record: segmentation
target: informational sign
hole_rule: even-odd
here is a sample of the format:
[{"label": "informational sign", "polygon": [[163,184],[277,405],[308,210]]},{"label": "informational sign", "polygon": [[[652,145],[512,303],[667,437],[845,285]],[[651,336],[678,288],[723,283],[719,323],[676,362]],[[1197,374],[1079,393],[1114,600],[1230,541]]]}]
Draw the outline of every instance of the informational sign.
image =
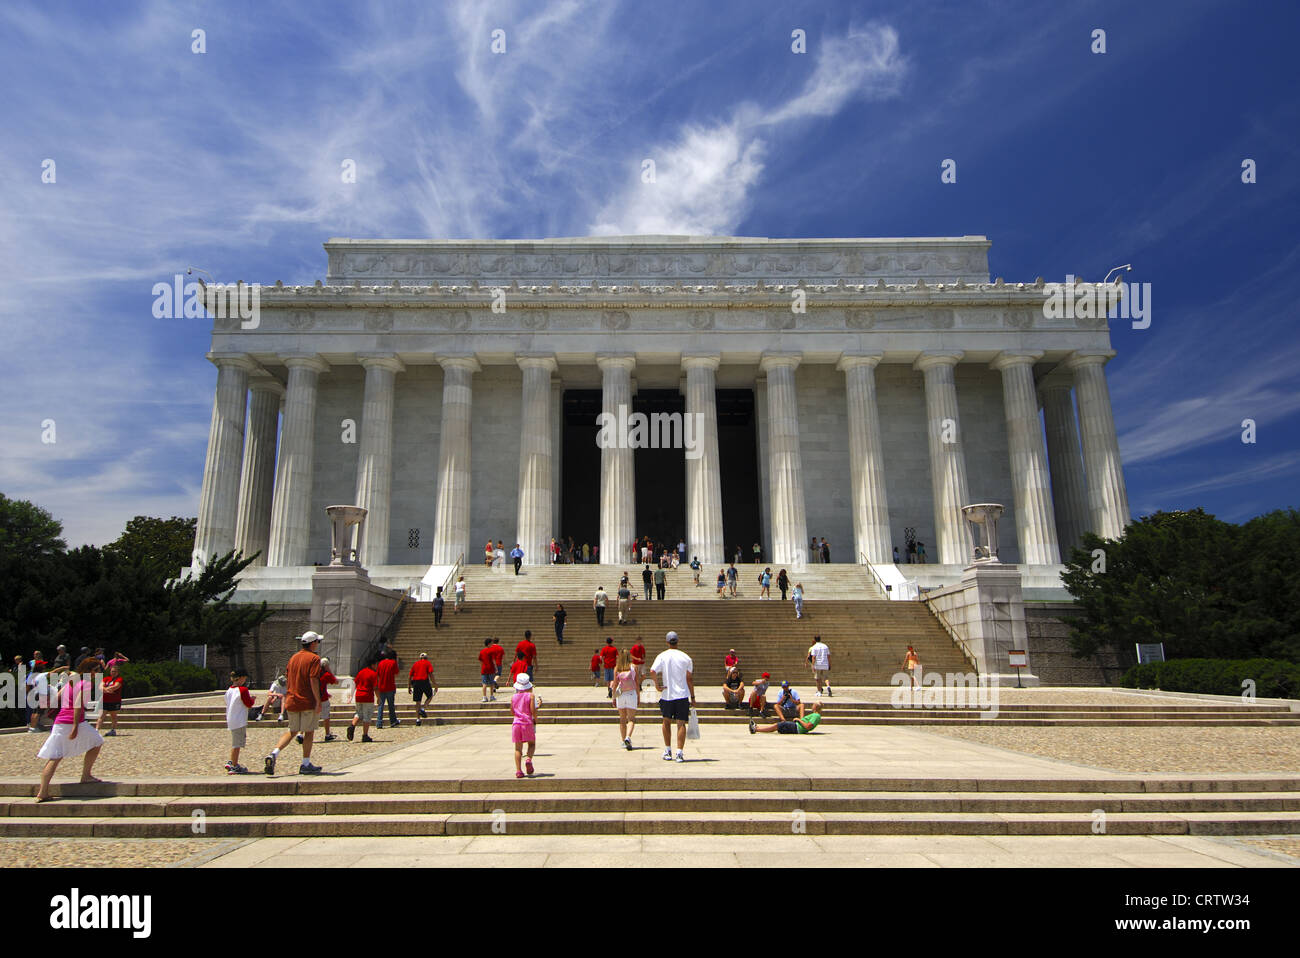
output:
[{"label": "informational sign", "polygon": [[178,660],[182,662],[186,662],[201,668],[206,668],[207,644],[202,645],[182,645],[178,646]]},{"label": "informational sign", "polygon": [[1146,644],[1140,643],[1136,645],[1138,664],[1142,664],[1165,661],[1165,655],[1162,643]]},{"label": "informational sign", "polygon": [[1027,650],[1020,650],[1012,649],[1008,650],[1009,666],[1013,668],[1023,668],[1028,667]]}]

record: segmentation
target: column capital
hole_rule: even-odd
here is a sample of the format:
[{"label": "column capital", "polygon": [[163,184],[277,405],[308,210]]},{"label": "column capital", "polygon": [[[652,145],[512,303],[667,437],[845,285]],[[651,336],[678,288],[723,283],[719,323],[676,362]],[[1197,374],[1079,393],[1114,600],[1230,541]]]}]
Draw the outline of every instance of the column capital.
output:
[{"label": "column capital", "polygon": [[852,368],[863,367],[874,368],[883,360],[883,351],[869,351],[866,352],[843,353],[837,362],[836,369],[840,371],[847,371]]},{"label": "column capital", "polygon": [[228,367],[238,368],[250,373],[257,371],[260,367],[246,353],[238,352],[208,352],[205,358],[219,368]]},{"label": "column capital", "polygon": [[482,367],[477,357],[471,354],[437,356],[437,362],[444,371],[455,368],[468,370],[472,373],[480,372]]},{"label": "column capital", "polygon": [[964,352],[958,351],[930,350],[922,352],[914,362],[913,368],[918,371],[924,371],[928,369],[943,366],[953,367],[964,359]]},{"label": "column capital", "polygon": [[1091,365],[1097,365],[1102,366],[1118,354],[1113,350],[1082,350],[1071,353],[1062,364],[1072,370]]},{"label": "column capital", "polygon": [[1043,358],[1044,352],[1040,350],[1007,350],[998,354],[989,364],[991,369],[1002,371],[1008,367],[1018,365],[1032,365]]},{"label": "column capital", "polygon": [[760,368],[763,372],[770,372],[771,369],[788,367],[794,369],[798,367],[802,359],[802,352],[766,352],[761,355]]},{"label": "column capital", "polygon": [[357,353],[357,362],[366,369],[377,368],[386,370],[395,373],[405,372],[405,365],[392,353]]},{"label": "column capital", "polygon": [[630,371],[636,367],[636,357],[632,354],[598,353],[596,357],[596,363],[602,371],[608,368],[622,368]]},{"label": "column capital", "polygon": [[706,369],[716,371],[720,366],[721,359],[720,354],[683,354],[681,358],[681,369],[688,370],[694,368]]},{"label": "column capital", "polygon": [[281,362],[288,368],[306,368],[318,373],[323,373],[329,370],[329,364],[317,354],[292,354],[281,356]]},{"label": "column capital", "polygon": [[538,368],[545,369],[552,373],[558,371],[558,364],[553,354],[516,354],[515,359],[521,369]]}]

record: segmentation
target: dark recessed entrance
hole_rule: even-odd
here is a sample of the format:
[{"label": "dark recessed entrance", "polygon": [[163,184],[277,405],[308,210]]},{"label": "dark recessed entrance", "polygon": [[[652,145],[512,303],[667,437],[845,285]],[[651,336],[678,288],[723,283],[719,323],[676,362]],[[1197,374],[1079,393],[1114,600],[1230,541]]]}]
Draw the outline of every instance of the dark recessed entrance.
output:
[{"label": "dark recessed entrance", "polygon": [[[675,549],[677,542],[686,535],[685,468],[685,450],[680,446],[681,434],[679,428],[675,433],[679,446],[675,448],[637,448],[634,453],[636,485],[636,533],[639,538],[649,536],[655,543],[670,544]],[[675,414],[679,422],[685,411],[685,397],[676,389],[661,390],[641,389],[633,398],[633,412],[650,417],[656,414]]]},{"label": "dark recessed entrance", "polygon": [[597,419],[602,409],[602,391],[597,390],[565,390],[563,397],[562,435],[561,440],[562,474],[561,537],[572,537],[579,550],[584,543],[599,545],[601,455],[596,441],[599,431]]},{"label": "dark recessed entrance", "polygon": [[755,395],[752,389],[719,389],[716,393],[722,496],[723,528],[726,559],[730,559],[739,544],[746,561],[752,561],[752,543],[761,541],[760,510],[760,479],[757,450],[757,423],[755,413]]}]

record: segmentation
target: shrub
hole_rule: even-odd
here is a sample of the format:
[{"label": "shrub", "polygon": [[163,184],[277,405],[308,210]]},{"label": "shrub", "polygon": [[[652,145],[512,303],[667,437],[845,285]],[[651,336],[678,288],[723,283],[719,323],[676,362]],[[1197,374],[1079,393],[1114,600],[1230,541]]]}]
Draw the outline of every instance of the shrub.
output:
[{"label": "shrub", "polygon": [[171,660],[151,663],[129,663],[121,666],[121,674],[124,680],[124,698],[135,698],[183,693],[213,691],[220,687],[212,671],[183,662]]},{"label": "shrub", "polygon": [[1300,698],[1300,665],[1284,660],[1256,658],[1240,660],[1218,659],[1175,659],[1164,662],[1138,665],[1128,670],[1120,680],[1120,686],[1128,688],[1153,688],[1169,691],[1230,695],[1242,695],[1244,680],[1254,680],[1255,695],[1264,698]]}]

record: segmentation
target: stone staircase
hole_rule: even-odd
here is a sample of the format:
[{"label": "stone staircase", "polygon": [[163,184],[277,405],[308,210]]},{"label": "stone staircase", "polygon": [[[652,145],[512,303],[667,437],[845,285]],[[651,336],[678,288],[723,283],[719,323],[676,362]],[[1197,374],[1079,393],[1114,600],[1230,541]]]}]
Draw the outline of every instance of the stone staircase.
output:
[{"label": "stone staircase", "polygon": [[[997,709],[981,708],[972,689],[961,708],[962,700],[950,701],[950,707],[925,707],[923,696],[909,697],[897,707],[886,701],[867,702],[848,700],[841,694],[823,701],[836,726],[970,726],[1167,727],[1233,727],[1300,726],[1300,713],[1274,705],[1166,704],[1128,703],[1113,705],[1043,703],[1039,704],[995,702]],[[225,728],[224,709],[214,702],[211,706],[183,707],[159,703],[128,704],[119,714],[120,727],[181,730]],[[508,692],[504,688],[495,702],[436,703],[428,706],[425,725],[509,725]],[[545,702],[538,724],[609,725],[616,720],[608,701],[565,701],[562,690],[551,697],[543,690]],[[698,714],[701,724],[730,723],[744,727],[748,714],[720,706],[720,669],[717,682],[698,688]],[[654,690],[648,683],[638,714],[638,724],[658,725],[659,717]],[[414,723],[417,714],[402,690],[399,694],[398,717],[404,723]],[[816,688],[800,685],[806,703],[811,704]],[[344,706],[335,716],[336,723],[348,720],[352,710]]]},{"label": "stone staircase", "polygon": [[713,598],[667,602],[634,600],[630,625],[618,626],[616,608],[607,609],[604,629],[598,629],[588,592],[561,598],[568,614],[563,647],[556,643],[552,617],[557,603],[549,600],[469,600],[460,614],[445,610],[441,629],[434,630],[431,603],[410,603],[393,643],[403,663],[410,664],[422,651],[430,654],[440,684],[455,686],[478,685],[478,653],[486,637],[498,637],[507,653],[506,671],[525,630],[529,628],[538,647],[538,681],[542,686],[583,686],[591,683],[590,658],[608,635],[619,648],[632,645],[640,635],[647,649],[647,665],[665,648],[664,637],[670,629],[680,634],[680,648],[695,659],[697,675],[720,685],[724,658],[729,648],[737,649],[747,682],[767,670],[778,681],[807,682],[806,651],[819,634],[832,650],[832,673],[838,685],[886,685],[900,668],[907,644],[914,645],[926,670],[966,674],[972,668],[940,624],[922,603],[879,601],[809,600],[802,619],[796,620],[791,602],[740,602]]},{"label": "stone staircase", "polygon": [[[588,606],[597,587],[602,586],[614,598],[622,573],[627,571],[634,594],[642,595],[642,564],[615,566],[585,564],[522,567],[520,575],[515,576],[510,563],[500,572],[480,565],[466,564],[461,571],[464,576],[470,601],[529,599],[566,602],[584,600]],[[860,564],[810,564],[805,571],[796,573],[787,569],[792,586],[802,582],[806,601],[833,599],[882,600],[886,598],[867,569]],[[699,588],[694,585],[692,570],[685,566],[665,571],[667,601],[715,597],[717,572],[726,564],[712,564],[701,568]],[[758,577],[768,565],[737,564],[738,600],[757,600],[760,592]],[[772,596],[775,601],[781,598],[774,579],[781,566],[770,565],[773,573]]]},{"label": "stone staircase", "polygon": [[30,782],[0,784],[0,837],[191,838],[200,819],[207,838],[580,834],[873,835],[1094,835],[1101,820],[1108,835],[1300,835],[1300,777],[1022,779],[928,779],[786,776],[701,778],[643,775],[567,778],[435,780],[420,779],[374,780],[291,776],[53,786],[56,803],[33,805]]}]

